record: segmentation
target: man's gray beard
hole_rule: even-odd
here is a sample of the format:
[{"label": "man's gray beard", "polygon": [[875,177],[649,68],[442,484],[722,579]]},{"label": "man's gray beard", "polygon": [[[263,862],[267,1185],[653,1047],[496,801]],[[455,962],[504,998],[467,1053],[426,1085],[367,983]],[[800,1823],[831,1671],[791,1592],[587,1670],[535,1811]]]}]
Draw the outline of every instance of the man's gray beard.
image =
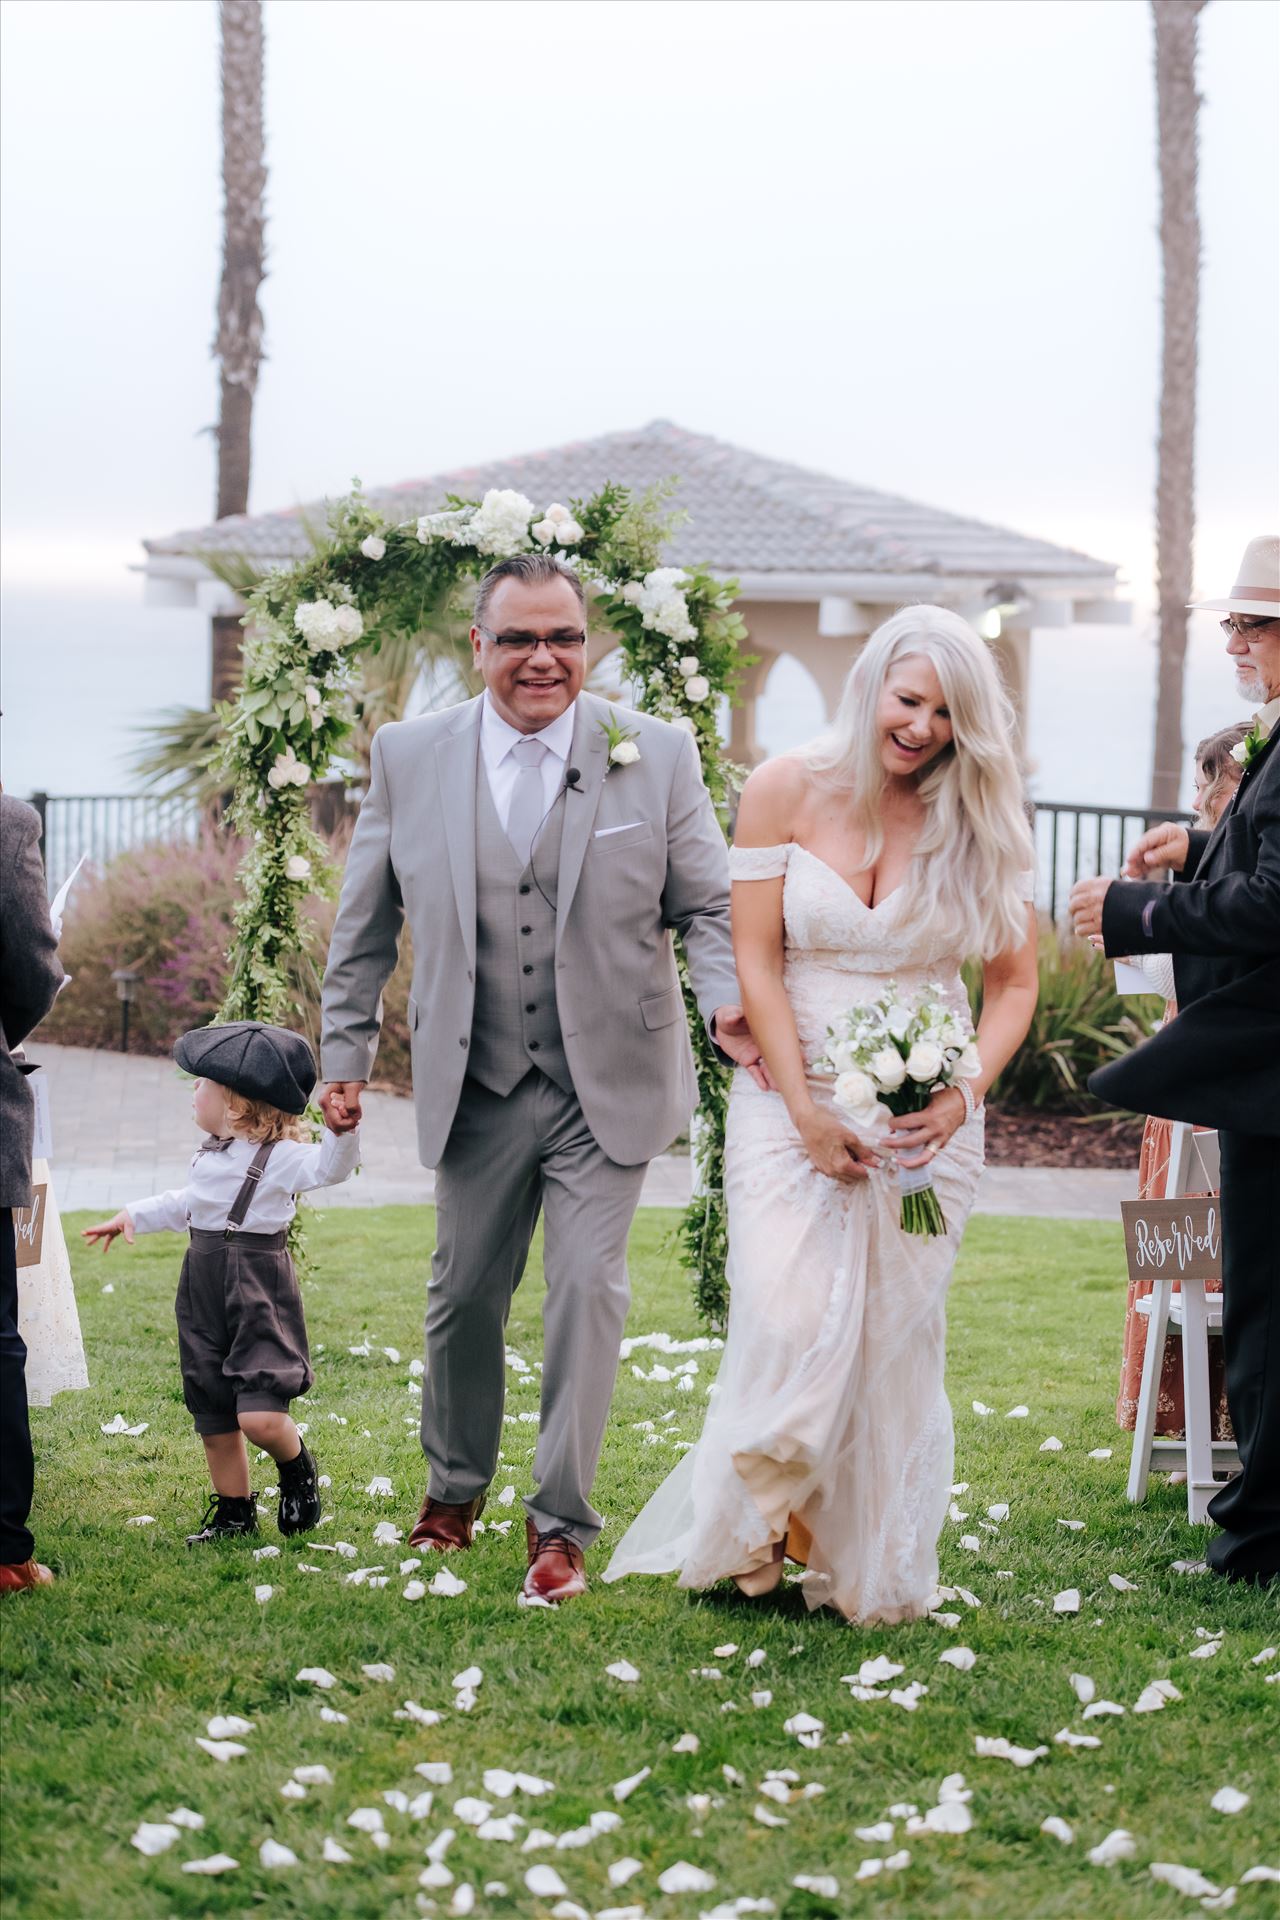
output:
[{"label": "man's gray beard", "polygon": [[1254,703],[1266,704],[1269,699],[1269,691],[1261,676],[1255,669],[1236,669],[1237,688],[1242,698]]}]

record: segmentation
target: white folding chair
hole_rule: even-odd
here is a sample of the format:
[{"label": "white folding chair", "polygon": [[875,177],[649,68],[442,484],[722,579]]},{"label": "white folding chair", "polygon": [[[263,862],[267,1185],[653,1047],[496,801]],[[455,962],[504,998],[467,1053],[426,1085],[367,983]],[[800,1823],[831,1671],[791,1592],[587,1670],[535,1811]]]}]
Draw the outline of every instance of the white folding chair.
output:
[{"label": "white folding chair", "polygon": [[[1239,1471],[1240,1462],[1234,1443],[1213,1440],[1209,1385],[1209,1339],[1222,1333],[1222,1295],[1206,1293],[1204,1281],[1182,1279],[1175,1294],[1172,1279],[1156,1279],[1150,1294],[1137,1300],[1135,1307],[1148,1321],[1127,1491],[1131,1503],[1144,1500],[1151,1471],[1186,1473],[1188,1517],[1193,1524],[1206,1522],[1208,1502],[1222,1486],[1214,1471]],[[1219,1153],[1216,1133],[1195,1133],[1189,1124],[1173,1125],[1165,1189],[1167,1199],[1197,1187],[1216,1190],[1219,1184]],[[1184,1440],[1155,1437],[1157,1404],[1166,1338],[1170,1331],[1180,1336],[1184,1394]]]}]

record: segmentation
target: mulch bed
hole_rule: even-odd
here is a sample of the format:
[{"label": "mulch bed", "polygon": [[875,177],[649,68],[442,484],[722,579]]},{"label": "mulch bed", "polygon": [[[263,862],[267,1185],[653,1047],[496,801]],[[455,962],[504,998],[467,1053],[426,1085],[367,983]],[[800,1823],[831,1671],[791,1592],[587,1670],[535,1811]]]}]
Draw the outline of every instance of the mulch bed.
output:
[{"label": "mulch bed", "polygon": [[1126,1115],[1116,1120],[1082,1118],[1005,1105],[987,1108],[985,1141],[987,1164],[1001,1166],[1101,1168],[1137,1169],[1143,1120]]}]

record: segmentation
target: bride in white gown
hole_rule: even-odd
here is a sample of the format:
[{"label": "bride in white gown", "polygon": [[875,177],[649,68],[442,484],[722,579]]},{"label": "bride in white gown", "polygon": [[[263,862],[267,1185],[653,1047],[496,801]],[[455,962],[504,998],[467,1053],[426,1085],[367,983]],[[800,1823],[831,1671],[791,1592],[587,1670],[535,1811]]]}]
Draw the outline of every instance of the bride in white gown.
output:
[{"label": "bride in white gown", "polygon": [[[735,949],[744,1005],[776,1091],[763,1091],[739,1070],[730,1095],[727,1146],[730,1314],[722,1365],[702,1436],[625,1533],[603,1578],[678,1570],[681,1586],[702,1589],[727,1576],[755,1596],[779,1585],[785,1553],[808,1566],[804,1597],[860,1623],[920,1618],[937,1583],[937,1546],[953,1476],[952,1420],[944,1387],[946,1290],[983,1165],[983,1118],[957,1088],[936,1092],[922,1113],[902,1117],[874,1140],[860,1139],[831,1106],[830,1083],[810,1072],[836,1015],[895,981],[905,995],[934,983],[969,1023],[960,963],[969,952],[984,957],[979,1076],[968,1083],[975,1106],[1026,1035],[1037,996],[1031,847],[1013,744],[1013,716],[984,643],[957,614],[927,605],[897,613],[869,641],[848,679],[833,733],[810,748],[762,766],[745,786],[731,860]],[[901,1230],[895,1160],[907,1167],[930,1164],[948,1232],[933,1239]]]}]

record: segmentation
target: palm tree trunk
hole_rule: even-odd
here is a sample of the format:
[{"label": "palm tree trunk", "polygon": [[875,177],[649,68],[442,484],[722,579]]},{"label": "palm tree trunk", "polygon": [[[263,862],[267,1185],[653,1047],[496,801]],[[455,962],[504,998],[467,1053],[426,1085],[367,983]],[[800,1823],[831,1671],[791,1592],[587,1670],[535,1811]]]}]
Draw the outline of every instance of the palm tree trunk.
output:
[{"label": "palm tree trunk", "polygon": [[[263,40],[261,0],[220,0],[224,214],[223,266],[218,305],[218,329],[213,351],[220,370],[216,519],[246,513],[249,499],[252,409],[263,351],[263,320],[257,297],[264,277],[265,170],[263,115]],[[211,678],[213,699],[224,698],[240,679],[240,627],[233,619],[217,618],[212,625]]]},{"label": "palm tree trunk", "polygon": [[1199,99],[1196,89],[1197,16],[1207,0],[1152,0],[1155,34],[1161,216],[1163,334],[1157,482],[1157,566],[1159,657],[1151,805],[1164,810],[1178,805],[1183,753],[1182,716],[1187,628],[1187,606],[1192,588],[1194,525],[1194,468],[1200,232],[1197,204],[1197,122]]}]

